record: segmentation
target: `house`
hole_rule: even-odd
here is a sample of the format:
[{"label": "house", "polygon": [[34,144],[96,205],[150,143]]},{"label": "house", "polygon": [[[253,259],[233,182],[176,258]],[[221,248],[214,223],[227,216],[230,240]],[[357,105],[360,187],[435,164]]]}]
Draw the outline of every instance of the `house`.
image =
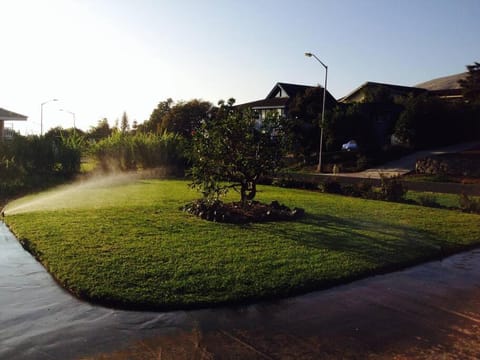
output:
[{"label": "house", "polygon": [[466,72],[457,74],[433,79],[416,85],[416,87],[421,88],[428,90],[429,94],[439,97],[441,99],[448,101],[461,101],[463,98],[462,89],[459,81],[467,78],[468,72]]},{"label": "house", "polygon": [[391,136],[396,122],[404,108],[400,103],[410,96],[416,96],[429,92],[421,88],[382,83],[374,82],[366,82],[339,100],[339,103],[345,106],[357,103],[361,104],[362,111],[371,121],[373,139],[377,146],[383,146],[391,143]]},{"label": "house", "polygon": [[384,102],[392,102],[396,103],[411,95],[417,95],[428,92],[427,90],[422,88],[396,85],[376,82],[366,82],[338,101],[341,103],[358,103],[371,102],[375,103]]},{"label": "house", "polygon": [[25,121],[27,120],[27,116],[22,115],[2,108],[0,108],[0,141],[7,139],[12,136],[12,131],[7,131],[10,129],[5,129],[5,121]]},{"label": "house", "polygon": [[[268,94],[265,99],[259,100],[238,105],[237,108],[249,108],[257,112],[259,117],[258,120],[260,121],[266,117],[268,113],[275,112],[281,116],[288,116],[288,110],[290,102],[298,95],[305,93],[309,89],[314,89],[314,86],[303,85],[278,82]],[[332,108],[336,103],[335,99],[327,90],[326,103],[326,108]]]}]

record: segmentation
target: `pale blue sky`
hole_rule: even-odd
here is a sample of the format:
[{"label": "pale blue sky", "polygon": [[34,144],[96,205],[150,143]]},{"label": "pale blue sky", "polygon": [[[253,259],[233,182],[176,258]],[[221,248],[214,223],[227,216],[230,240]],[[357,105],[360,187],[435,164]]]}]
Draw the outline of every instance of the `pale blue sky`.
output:
[{"label": "pale blue sky", "polygon": [[338,99],[368,80],[403,85],[412,85],[434,78],[463,72],[466,65],[480,60],[480,0],[300,0],[294,1],[158,0],[0,0],[0,40],[2,44],[0,106],[29,116],[29,121],[22,127],[14,126],[24,132],[39,133],[40,103],[56,97],[61,101],[44,105],[44,129],[59,125],[72,126],[71,115],[57,110],[63,108],[76,113],[77,127],[86,130],[104,116],[112,123],[126,110],[131,120],[143,122],[159,102],[171,96],[176,101],[200,98],[214,102],[234,96],[238,103],[264,98],[277,81],[315,85],[324,81],[324,68],[312,58],[305,58],[304,51],[311,51],[329,66],[328,90]]}]

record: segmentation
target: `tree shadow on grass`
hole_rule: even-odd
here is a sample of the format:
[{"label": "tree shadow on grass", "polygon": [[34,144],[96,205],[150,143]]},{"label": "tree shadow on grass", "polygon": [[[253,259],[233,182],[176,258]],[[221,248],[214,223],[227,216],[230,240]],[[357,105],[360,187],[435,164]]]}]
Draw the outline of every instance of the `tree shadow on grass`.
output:
[{"label": "tree shadow on grass", "polygon": [[347,219],[329,215],[307,215],[305,218],[298,220],[295,226],[273,226],[268,228],[268,232],[281,238],[290,240],[309,248],[323,249],[329,251],[346,254],[369,263],[381,266],[388,266],[393,264],[417,262],[429,258],[437,257],[442,255],[442,240],[436,238],[434,233],[411,226],[394,224],[377,219],[368,221]]}]

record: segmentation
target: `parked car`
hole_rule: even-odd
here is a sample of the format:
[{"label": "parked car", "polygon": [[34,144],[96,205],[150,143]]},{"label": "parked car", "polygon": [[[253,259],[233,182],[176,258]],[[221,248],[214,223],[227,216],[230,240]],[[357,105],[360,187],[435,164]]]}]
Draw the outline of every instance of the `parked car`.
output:
[{"label": "parked car", "polygon": [[342,150],[350,151],[354,151],[358,150],[358,145],[355,140],[351,140],[346,143],[342,145]]}]

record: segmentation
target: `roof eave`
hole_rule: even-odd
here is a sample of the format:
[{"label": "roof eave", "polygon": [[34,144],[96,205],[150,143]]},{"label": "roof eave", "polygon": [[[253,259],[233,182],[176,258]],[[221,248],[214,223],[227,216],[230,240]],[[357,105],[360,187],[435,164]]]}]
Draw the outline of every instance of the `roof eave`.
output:
[{"label": "roof eave", "polygon": [[27,117],[22,118],[16,117],[0,117],[0,121],[26,121],[27,119]]}]

